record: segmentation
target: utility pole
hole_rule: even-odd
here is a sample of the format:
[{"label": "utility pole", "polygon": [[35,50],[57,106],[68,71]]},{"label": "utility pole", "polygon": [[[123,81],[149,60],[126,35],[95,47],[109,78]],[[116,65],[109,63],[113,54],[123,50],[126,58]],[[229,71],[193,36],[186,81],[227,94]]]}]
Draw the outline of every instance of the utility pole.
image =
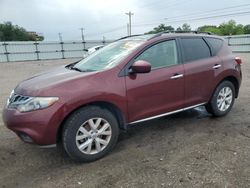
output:
[{"label": "utility pole", "polygon": [[130,33],[130,27],[128,22],[127,24],[127,34],[129,37]]},{"label": "utility pole", "polygon": [[129,35],[130,37],[132,32],[131,31],[131,16],[135,14],[130,11],[128,13],[124,13],[129,16]]},{"label": "utility pole", "polygon": [[85,40],[83,31],[86,30],[84,28],[80,28],[81,32],[82,41],[83,45],[83,50],[87,49],[86,48],[85,44]]},{"label": "utility pole", "polygon": [[[167,27],[167,22],[168,18],[164,18],[164,19],[166,22],[165,21]],[[165,24],[164,23],[164,25],[165,25]]]},{"label": "utility pole", "polygon": [[64,54],[64,50],[62,37],[62,33],[59,32],[58,34],[61,47],[62,59],[66,58],[65,57]]},{"label": "utility pole", "polygon": [[59,41],[62,42],[62,33],[59,32],[58,34],[59,38]]},{"label": "utility pole", "polygon": [[82,41],[84,41],[84,36],[83,32],[85,29],[84,28],[80,28],[81,32]]},{"label": "utility pole", "polygon": [[104,35],[103,37],[103,41],[102,42],[104,46],[105,44],[105,39],[106,39]]}]

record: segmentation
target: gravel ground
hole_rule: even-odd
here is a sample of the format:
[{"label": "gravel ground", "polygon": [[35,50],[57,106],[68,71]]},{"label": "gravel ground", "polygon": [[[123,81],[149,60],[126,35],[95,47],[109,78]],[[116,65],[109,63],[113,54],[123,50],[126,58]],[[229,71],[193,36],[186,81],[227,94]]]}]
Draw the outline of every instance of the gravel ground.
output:
[{"label": "gravel ground", "polygon": [[[218,118],[213,118],[201,108],[146,122],[131,126],[127,133],[122,134],[116,147],[109,155],[102,159],[92,163],[79,164],[72,161],[54,148],[44,149],[21,142],[12,132],[5,127],[0,118],[0,187],[115,187],[233,187],[250,187],[250,74],[250,54],[239,54],[244,60],[243,70],[244,78],[239,96],[232,110],[226,117]],[[64,60],[6,63],[0,63],[0,106],[2,110],[10,92],[18,82],[37,73],[58,65],[66,64],[75,60]]]}]

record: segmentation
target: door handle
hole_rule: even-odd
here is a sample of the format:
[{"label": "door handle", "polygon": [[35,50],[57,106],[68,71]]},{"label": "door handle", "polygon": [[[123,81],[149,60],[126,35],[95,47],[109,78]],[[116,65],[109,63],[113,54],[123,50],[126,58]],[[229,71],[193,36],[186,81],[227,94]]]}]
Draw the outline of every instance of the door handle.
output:
[{"label": "door handle", "polygon": [[213,67],[213,69],[217,69],[221,67],[221,65],[219,64],[215,64]]},{"label": "door handle", "polygon": [[169,78],[172,79],[176,79],[184,77],[183,76],[183,74],[176,74],[171,77]]}]

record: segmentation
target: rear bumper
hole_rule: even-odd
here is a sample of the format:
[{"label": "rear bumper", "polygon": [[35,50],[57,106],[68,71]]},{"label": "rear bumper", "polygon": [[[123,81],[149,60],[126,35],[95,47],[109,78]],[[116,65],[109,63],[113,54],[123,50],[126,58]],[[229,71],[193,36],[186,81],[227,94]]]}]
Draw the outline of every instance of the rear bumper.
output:
[{"label": "rear bumper", "polygon": [[3,120],[6,126],[11,130],[16,133],[21,140],[25,142],[40,145],[51,145],[56,143],[57,131],[61,123],[64,116],[62,112],[60,103],[57,103],[46,109],[34,111],[30,112],[22,113],[14,109],[10,109],[6,107],[3,111]]}]

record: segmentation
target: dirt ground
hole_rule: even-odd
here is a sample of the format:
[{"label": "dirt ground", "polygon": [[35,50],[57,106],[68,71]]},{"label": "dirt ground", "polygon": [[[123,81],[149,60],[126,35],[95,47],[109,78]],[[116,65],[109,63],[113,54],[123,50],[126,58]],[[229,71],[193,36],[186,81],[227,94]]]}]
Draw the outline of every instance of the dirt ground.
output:
[{"label": "dirt ground", "polygon": [[[116,147],[109,155],[102,159],[92,163],[79,164],[72,161],[54,148],[44,149],[21,142],[16,135],[6,128],[0,117],[0,187],[118,187],[226,187],[230,188],[241,187],[250,187],[250,54],[238,54],[244,59],[243,69],[244,77],[239,97],[236,101],[232,110],[226,117],[218,118],[213,118],[201,108],[146,122],[131,126],[126,134],[122,134]],[[41,61],[30,62],[0,63],[0,104],[1,112],[11,91],[18,82],[37,73],[58,65],[66,64],[75,60]]]}]

